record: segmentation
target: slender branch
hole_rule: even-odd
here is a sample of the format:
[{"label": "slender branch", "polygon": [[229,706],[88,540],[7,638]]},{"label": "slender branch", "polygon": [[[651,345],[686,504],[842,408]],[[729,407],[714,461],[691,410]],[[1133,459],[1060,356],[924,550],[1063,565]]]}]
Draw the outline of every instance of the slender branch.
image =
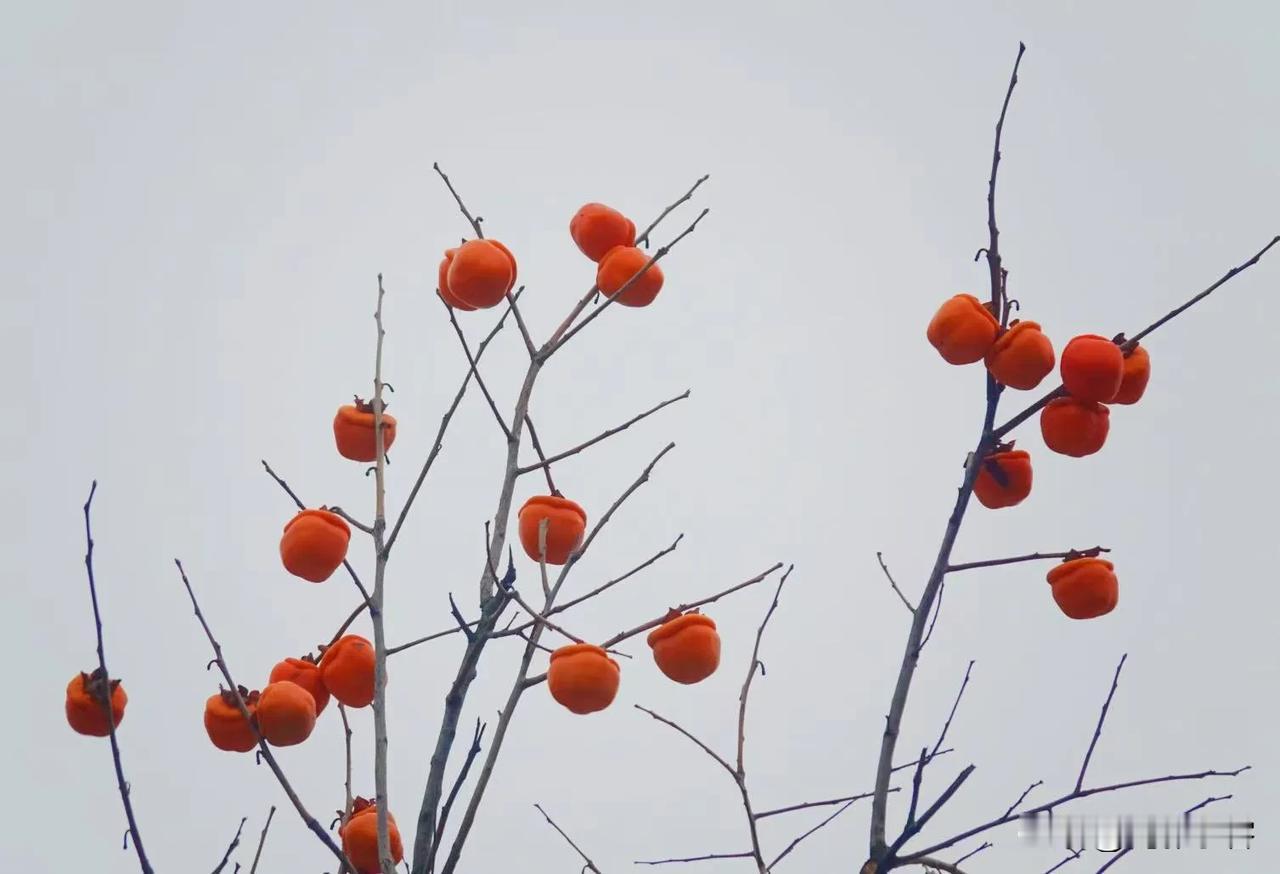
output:
[{"label": "slender branch", "polygon": [[653,255],[643,266],[600,306],[594,310],[575,326],[568,330],[544,355],[548,356],[560,348],[604,312],[655,264],[664,257],[685,237],[692,233],[700,222],[709,212],[709,208],[704,208],[689,226],[670,242],[656,250]]},{"label": "slender branch", "polygon": [[[1240,273],[1258,263],[1265,254],[1280,241],[1280,236],[1276,236],[1248,260],[1228,270],[1222,277],[1186,302],[1172,310],[1129,338],[1121,347],[1122,351],[1129,351],[1142,339],[1198,302],[1206,297]],[[1060,385],[994,430],[993,435],[997,439],[1001,438],[1028,419],[1054,399],[1066,395],[1065,388]]]},{"label": "slender branch", "polygon": [[898,596],[906,608],[914,615],[916,609],[906,597],[892,576],[884,560],[881,552],[877,551],[876,556],[882,570],[893,590]]},{"label": "slender branch", "polygon": [[242,830],[247,818],[243,816],[236,831],[221,860],[213,870],[212,874],[220,874],[224,869],[235,849],[239,846]]},{"label": "slender branch", "polygon": [[487,726],[477,718],[472,743],[469,748],[461,768],[442,807],[435,834],[435,842],[433,846],[433,854],[428,861],[428,870],[432,869],[435,857],[434,853],[438,851],[450,812],[457,797],[476,758],[482,750],[482,742],[484,733]]},{"label": "slender branch", "polygon": [[753,851],[734,853],[715,853],[692,857],[674,858],[647,861],[643,860],[637,860],[633,864],[637,865],[654,866],[670,864],[745,858],[753,858]]},{"label": "slender branch", "polygon": [[[737,783],[737,771],[731,764],[694,735],[673,721],[664,717],[653,711],[638,704],[634,704],[635,709],[647,714],[657,721],[670,727],[685,737],[697,746],[718,764],[725,769],[732,779]],[[747,855],[758,855],[758,848],[753,848],[753,852]]]},{"label": "slender branch", "polygon": [[102,708],[108,728],[108,734],[118,788],[135,852],[143,874],[152,874],[153,870],[144,849],[131,801],[130,785],[125,777],[116,731],[116,722],[113,712],[111,700],[114,688],[106,665],[103,626],[97,595],[93,561],[94,544],[91,526],[91,507],[98,483],[94,480],[83,508],[85,528],[86,550],[84,559],[94,619],[96,636],[96,652],[104,690],[101,696],[94,695]]},{"label": "slender branch", "polygon": [[465,335],[457,319],[455,310],[441,297],[440,299],[448,314],[451,323],[469,365],[469,374],[474,378],[482,393],[505,438],[510,440],[512,436],[511,432],[503,418],[492,395],[479,372],[477,364],[477,357],[473,355]]},{"label": "slender branch", "polygon": [[[542,457],[538,463],[525,466],[518,469],[517,473],[523,475],[541,468],[545,469],[555,463],[577,454],[594,445],[624,430],[659,411],[667,406],[688,398],[691,393],[689,389],[683,393],[668,399],[637,415],[620,425],[610,428],[590,439],[570,449],[549,457]],[[541,456],[540,446],[538,454]],[[535,448],[537,443],[535,437]],[[531,437],[533,433],[531,428]]]},{"label": "slender branch", "polygon": [[454,198],[460,210],[471,226],[478,239],[484,239],[484,235],[481,227],[481,218],[473,217],[469,211],[448,177],[437,163],[433,163],[433,168],[443,181]]},{"label": "slender branch", "polygon": [[889,848],[888,856],[891,860],[910,838],[919,833],[938,811],[950,800],[976,768],[972,763],[963,769],[941,795],[916,819],[911,822]]},{"label": "slender branch", "polygon": [[1083,761],[1074,789],[1079,792],[1083,785],[1087,769],[1097,743],[1100,737],[1108,711],[1118,686],[1119,675],[1127,659],[1127,652],[1121,658],[1116,668],[1111,687],[1100,713],[1098,721]]},{"label": "slender branch", "polygon": [[203,629],[214,654],[214,660],[227,684],[241,714],[253,731],[258,744],[258,755],[266,762],[300,817],[306,825],[333,854],[340,864],[349,864],[344,854],[321,824],[308,812],[277,762],[273,753],[262,737],[255,720],[248,710],[223,656],[221,648],[202,612],[192,586],[180,560],[174,560],[192,605],[195,615]]},{"label": "slender branch", "polygon": [[978,847],[956,860],[952,865],[957,866],[993,846],[992,842],[984,842],[978,846]]},{"label": "slender branch", "polygon": [[249,874],[256,874],[257,869],[259,862],[276,807],[272,805],[269,810],[268,816],[264,824]]},{"label": "slender branch", "polygon": [[[443,439],[454,414],[458,408],[471,381],[472,372],[469,368],[453,400],[442,417],[432,448],[425,461],[391,530],[384,551],[389,553],[392,548],[429,472],[443,447]],[[472,360],[477,365],[489,345],[504,326],[509,308],[502,315],[494,326],[478,346]],[[512,299],[518,299],[519,292]]]},{"label": "slender branch", "polygon": [[1002,294],[1004,286],[1002,271],[1002,261],[998,246],[999,233],[996,221],[995,199],[998,170],[1001,157],[1000,147],[1003,128],[1011,98],[1017,82],[1018,69],[1026,46],[1020,42],[1018,52],[995,130],[995,138],[987,201],[988,205],[988,219],[989,241],[986,253],[990,274],[992,293],[991,301],[998,319],[1003,309]]},{"label": "slender branch", "polygon": [[352,526],[365,533],[371,535],[373,531],[372,527],[368,526],[351,516],[339,506],[329,506],[328,510],[342,518]]},{"label": "slender branch", "polygon": [[842,814],[853,804],[853,799],[844,804],[835,811],[815,825],[791,841],[766,867],[765,871],[770,872],[803,841],[822,828],[830,823]]},{"label": "slender branch", "polygon": [[[343,727],[345,753],[344,806],[339,820],[341,824],[345,824],[349,819],[353,811],[354,798],[352,790],[352,739],[353,733],[350,725],[345,706],[340,702],[336,702]],[[347,874],[352,870],[344,863],[340,870],[339,874]]]},{"label": "slender branch", "polygon": [[958,866],[958,863],[949,863],[937,859],[925,857],[913,860],[910,864],[918,865],[929,869],[933,869],[938,872],[946,872],[946,874],[965,874]]},{"label": "slender branch", "polygon": [[1045,874],[1052,874],[1078,858],[1083,854],[1084,850],[1075,850],[1061,860],[1051,868],[1046,871]]},{"label": "slender branch", "polygon": [[1095,557],[1111,551],[1108,547],[1096,546],[1080,550],[1073,549],[1061,552],[1043,553],[1039,552],[1003,558],[955,564],[948,566],[945,573],[952,573],[967,570],[992,567],[1025,562],[1061,559]]},{"label": "slender branch", "polygon": [[517,297],[525,290],[522,284],[514,295],[508,291],[506,297],[510,310],[513,315],[530,359],[536,355],[537,350],[517,303]]},{"label": "slender branch", "polygon": [[635,246],[640,246],[647,243],[652,232],[668,215],[681,205],[690,200],[697,189],[709,179],[709,174],[705,174],[697,179],[690,189],[678,199],[666,207],[652,223],[636,238]]},{"label": "slender branch", "polygon": [[[344,558],[343,567],[362,596],[362,603],[345,625],[343,630],[369,605],[370,595],[350,562]],[[306,509],[307,505],[301,500],[284,479],[277,474],[265,459],[261,459],[261,464],[266,472],[289,496],[300,510]],[[334,639],[341,636],[341,631]]]},{"label": "slender branch", "polygon": [[1006,816],[1012,813],[1026,798],[1033,790],[1043,784],[1043,780],[1037,780],[1028,786],[1016,800],[1007,809],[1005,813]]},{"label": "slender branch", "polygon": [[600,870],[594,863],[585,853],[569,836],[546,812],[539,804],[535,803],[535,807],[543,816],[551,827],[555,829],[578,854],[581,857],[585,864],[583,872],[589,871],[595,874],[601,874]]},{"label": "slender branch", "polygon": [[395,860],[391,856],[388,786],[388,740],[386,710],[386,644],[383,617],[385,571],[387,559],[384,537],[386,526],[385,475],[385,434],[384,430],[382,366],[385,332],[383,324],[383,306],[385,294],[383,277],[380,272],[377,277],[377,301],[374,317],[376,332],[376,344],[373,383],[374,397],[372,402],[376,453],[375,470],[375,512],[372,533],[374,541],[375,577],[371,614],[374,639],[375,659],[373,711],[375,736],[374,743],[375,760],[374,764],[377,850],[382,874],[395,874]]},{"label": "slender branch", "polygon": [[[559,495],[560,491],[556,487],[552,476],[550,466],[553,462],[546,457],[531,418],[526,414],[525,423],[529,430],[531,442],[540,462],[534,469],[541,467],[549,492],[553,495]],[[521,475],[527,470],[521,467],[517,472],[517,476]]]}]

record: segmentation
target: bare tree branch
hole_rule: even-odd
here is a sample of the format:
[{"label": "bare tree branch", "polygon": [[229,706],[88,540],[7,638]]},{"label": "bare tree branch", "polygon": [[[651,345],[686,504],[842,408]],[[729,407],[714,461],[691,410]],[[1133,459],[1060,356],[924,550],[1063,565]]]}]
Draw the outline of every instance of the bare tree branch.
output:
[{"label": "bare tree branch", "polygon": [[910,612],[914,614],[916,609],[906,597],[892,576],[884,560],[881,552],[877,551],[876,556],[882,570],[889,583],[904,605]]},{"label": "bare tree branch", "polygon": [[216,663],[243,717],[250,726],[257,740],[260,758],[266,762],[300,817],[309,829],[333,854],[340,864],[349,864],[344,854],[321,824],[308,812],[277,762],[270,748],[262,737],[255,720],[248,710],[223,656],[221,647],[211,630],[201,610],[192,586],[180,560],[175,559],[175,563],[192,604],[195,615],[202,627],[213,651]]},{"label": "bare tree branch", "polygon": [[609,437],[621,432],[633,425],[666,407],[690,396],[690,390],[686,390],[684,393],[666,400],[647,410],[620,425],[613,427],[574,447],[550,457],[542,457],[539,463],[528,465],[518,469],[518,474],[522,475],[541,468],[546,469],[552,464],[577,454]]},{"label": "bare tree branch", "polygon": [[270,809],[262,830],[257,848],[250,870],[249,874],[256,874],[257,869],[262,853],[263,849],[276,808],[273,804]]},{"label": "bare tree branch", "polygon": [[951,573],[967,570],[992,567],[1018,563],[1045,560],[1096,557],[1101,554],[1110,552],[1110,548],[1099,546],[1078,550],[1073,549],[1062,552],[1042,553],[1033,553],[1004,558],[986,560],[949,565],[946,572]]},{"label": "bare tree branch", "polygon": [[239,846],[242,830],[247,818],[242,817],[236,832],[226,850],[221,860],[213,870],[212,874],[220,874],[224,869],[235,849]]},{"label": "bare tree branch", "polygon": [[802,842],[816,832],[830,823],[843,813],[854,803],[850,800],[820,822],[791,841],[766,867],[765,871],[770,872]]},{"label": "bare tree branch", "polygon": [[668,864],[687,863],[706,861],[746,858],[752,858],[754,854],[750,851],[734,853],[715,853],[692,857],[674,858],[648,861],[638,860],[632,863],[636,865],[655,866]]},{"label": "bare tree branch", "polygon": [[535,807],[543,816],[546,820],[565,840],[578,854],[583,860],[585,864],[583,872],[590,871],[596,874],[601,874],[600,870],[588,856],[583,851],[546,812],[539,804],[535,803]]},{"label": "bare tree branch", "polygon": [[1118,686],[1119,675],[1127,659],[1127,652],[1121,658],[1116,668],[1111,687],[1103,706],[1094,732],[1085,755],[1074,789],[1078,791],[1082,788],[1088,766],[1097,743],[1100,737],[1109,708]]},{"label": "bare tree branch", "polygon": [[116,724],[111,703],[112,691],[111,678],[106,665],[103,628],[97,595],[93,563],[94,544],[91,526],[91,507],[98,483],[94,480],[83,508],[85,527],[86,551],[84,559],[95,625],[98,666],[106,692],[101,697],[94,695],[99,701],[104,713],[117,783],[128,826],[128,833],[131,837],[141,870],[145,874],[152,874],[153,870],[144,849],[131,801],[130,785],[125,777],[120,750],[116,734]]}]

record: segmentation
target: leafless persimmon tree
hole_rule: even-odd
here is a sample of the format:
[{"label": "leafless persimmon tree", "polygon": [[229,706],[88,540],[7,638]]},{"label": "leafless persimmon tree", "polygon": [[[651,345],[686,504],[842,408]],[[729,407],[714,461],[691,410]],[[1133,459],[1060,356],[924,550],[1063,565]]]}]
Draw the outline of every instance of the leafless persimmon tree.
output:
[{"label": "leafless persimmon tree", "polygon": [[[542,478],[549,493],[559,496],[553,476],[554,466],[690,397],[685,390],[571,447],[547,453],[539,439],[530,408],[535,385],[546,363],[615,304],[619,296],[694,231],[709,211],[705,209],[651,254],[643,267],[614,295],[587,288],[551,335],[539,340],[533,336],[521,311],[522,289],[507,292],[501,315],[476,343],[443,295],[444,310],[464,358],[461,383],[441,419],[430,451],[398,509],[388,505],[384,417],[390,388],[383,378],[384,302],[388,290],[378,275],[374,300],[371,410],[376,441],[370,522],[340,507],[329,507],[368,540],[374,574],[369,583],[345,560],[342,565],[359,598],[327,637],[332,645],[366,614],[372,629],[374,653],[374,758],[372,768],[380,874],[394,874],[390,808],[406,811],[412,799],[388,799],[387,663],[397,653],[457,634],[465,645],[429,740],[429,769],[415,821],[405,817],[410,874],[457,872],[524,693],[548,681],[538,656],[551,650],[546,641],[595,641],[607,651],[663,624],[672,614],[632,618],[627,629],[602,639],[574,626],[572,609],[630,581],[679,547],[683,534],[636,566],[568,598],[565,583],[615,514],[647,482],[675,443],[667,443],[645,462],[589,530],[569,559],[552,573],[547,557],[546,527],[540,531],[541,560],[519,571],[508,543],[514,491],[522,477]],[[764,671],[761,653],[768,624],[778,609],[792,570],[779,562],[673,608],[683,614],[769,580],[776,588],[758,630],[736,704],[737,748],[721,753],[656,709],[635,707],[697,748],[731,779],[742,804],[743,844],[692,856],[639,861],[644,867],[735,858],[763,873],[776,869],[803,841],[861,800],[871,802],[866,858],[850,859],[848,869],[873,874],[914,866],[957,874],[969,858],[991,846],[987,834],[1026,815],[1048,812],[1088,796],[1155,784],[1234,776],[1246,769],[1202,770],[1107,783],[1090,780],[1088,770],[1126,659],[1121,658],[1074,781],[1048,802],[1026,803],[1040,782],[1031,782],[1008,808],[953,835],[932,834],[936,813],[958,795],[976,766],[964,764],[932,798],[925,791],[925,773],[950,752],[946,737],[970,680],[969,669],[933,745],[901,757],[897,748],[915,671],[940,613],[944,588],[954,574],[1005,564],[1096,556],[1107,548],[1057,545],[1051,551],[964,562],[951,557],[985,459],[1020,426],[1066,390],[1060,386],[1001,422],[998,414],[1005,387],[987,374],[979,429],[929,574],[917,595],[898,584],[879,555],[880,568],[911,618],[899,671],[890,696],[872,787],[843,797],[769,806],[752,798],[746,765],[748,702],[755,678]],[[480,393],[506,443],[492,518],[476,525],[478,573],[473,597],[460,604],[448,596],[452,623],[415,639],[391,646],[384,632],[384,611],[395,602],[394,549],[443,449],[452,418],[472,386]],[[198,570],[175,566],[229,695],[254,734],[257,752],[284,791],[297,816],[333,856],[340,871],[357,870],[333,834],[296,792],[261,732],[219,640],[198,602]],[[1006,329],[1016,302],[1009,295],[1009,273],[1000,249],[996,202],[1001,136],[1024,50],[1021,45],[997,121],[987,195],[987,242],[975,258],[985,258],[989,275],[989,309]],[[527,368],[514,401],[504,404],[490,391],[481,366],[486,351],[511,322],[527,355]],[[481,660],[510,670],[510,689],[494,724],[463,725],[463,715]],[[131,845],[144,874],[153,870],[132,805],[107,691],[100,694]],[[1123,352],[1254,264],[1279,241],[1279,236],[1202,291],[1144,328],[1114,340]],[[780,846],[766,847],[757,827],[762,820],[818,808],[831,810],[825,818]],[[84,506],[87,547],[85,562],[95,618],[100,689],[109,687],[93,560],[91,512],[96,482]],[[345,706],[337,706],[347,742],[341,823],[353,816],[359,769],[351,759],[352,734]],[[635,239],[647,248],[658,227],[699,192],[706,175],[662,211]],[[473,214],[446,174],[435,167],[475,239],[485,239],[483,219]],[[539,805],[537,810],[579,856],[583,871],[603,871],[574,838]],[[310,506],[265,459],[262,468],[301,510]],[[907,806],[905,820],[890,828],[889,799],[896,794]],[[215,871],[226,870],[246,823],[243,818]],[[275,811],[272,807],[259,836],[250,874],[254,872]],[[517,656],[492,644],[515,638]],[[1055,870],[1080,858],[1079,851],[1060,861]],[[527,445],[537,460],[521,460]],[[445,775],[462,758],[450,783]]]}]

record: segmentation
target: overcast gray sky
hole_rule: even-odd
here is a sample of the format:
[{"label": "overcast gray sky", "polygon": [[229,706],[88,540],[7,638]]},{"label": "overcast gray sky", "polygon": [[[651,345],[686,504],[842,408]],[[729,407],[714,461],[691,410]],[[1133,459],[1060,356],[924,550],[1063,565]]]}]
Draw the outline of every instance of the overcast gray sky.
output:
[{"label": "overcast gray sky", "polygon": [[[333,452],[332,411],[371,382],[375,273],[386,275],[387,375],[399,424],[389,499],[399,506],[466,366],[432,288],[440,252],[469,231],[430,166],[440,160],[489,231],[516,252],[531,330],[546,337],[594,277],[566,230],[580,204],[603,199],[645,224],[704,172],[712,180],[657,236],[666,240],[704,204],[712,215],[664,261],[667,287],[648,310],[612,308],[546,367],[531,406],[547,448],[561,449],[689,387],[693,397],[557,470],[560,487],[595,519],[668,439],[678,444],[574,573],[573,594],[627,569],[684,533],[680,549],[641,576],[564,618],[579,634],[598,639],[784,560],[797,566],[765,643],[748,729],[749,786],[762,808],[868,790],[909,617],[876,568],[877,549],[913,598],[928,571],[982,413],[981,369],[947,367],[923,338],[926,321],[945,296],[985,288],[985,194],[993,125],[1019,38],[1029,45],[1006,133],[999,212],[1012,294],[1060,347],[1075,333],[1133,331],[1183,301],[1280,232],[1276,4],[1177,4],[588,3],[8,3],[0,38],[6,161],[0,163],[3,319],[0,360],[11,381],[11,425],[3,430],[8,692],[6,869],[133,871],[106,744],[72,735],[61,715],[66,679],[94,661],[79,509],[95,477],[97,558],[110,664],[131,695],[120,737],[146,844],[159,871],[210,870],[246,815],[245,868],[268,804],[280,805],[261,872],[333,870],[264,767],[210,747],[200,709],[218,682],[171,562],[183,557],[239,680],[260,687],[272,663],[324,641],[355,602],[342,576],[313,587],[283,572],[276,545],[292,504],[257,464],[267,457],[306,499],[372,515],[371,481]],[[1211,795],[1236,794],[1213,815],[1258,820],[1253,851],[1213,851],[1217,871],[1265,871],[1280,804],[1274,724],[1279,388],[1274,377],[1280,252],[1151,337],[1154,378],[1141,405],[1116,410],[1106,449],[1084,461],[1049,454],[1033,424],[1016,433],[1035,461],[1035,492],[1016,510],[970,512],[957,560],[1107,544],[1122,582],[1119,609],[1097,622],[1070,622],[1053,606],[1040,564],[957,577],[910,697],[899,759],[935,739],[970,658],[974,678],[924,790],[930,799],[967,763],[978,770],[926,834],[941,837],[1000,813],[1034,779],[1040,801],[1070,788],[1120,654],[1131,654],[1090,774],[1098,782],[1253,764],[1244,777],[1094,799],[1076,812],[1171,815]],[[607,872],[631,870],[633,860],[745,849],[742,811],[726,775],[683,739],[631,707],[652,706],[727,753],[752,636],[771,594],[760,586],[707,610],[722,627],[725,664],[714,678],[688,689],[664,681],[638,639],[611,710],[574,718],[537,688],[523,701],[462,870],[575,871],[575,856],[531,807],[539,801]],[[501,438],[478,393],[468,396],[390,566],[387,634],[393,643],[448,626],[447,591],[472,613],[483,526],[499,487]],[[390,663],[391,809],[411,832],[458,638],[397,655]],[[319,817],[342,805],[341,724],[327,711],[312,740],[279,758]],[[778,866],[791,872],[850,870],[863,859],[869,806],[861,801]],[[519,658],[511,643],[491,647],[463,719],[493,719]],[[1008,828],[968,867],[984,874],[1042,872],[1062,851],[1023,848]],[[518,334],[509,329],[483,365],[493,391],[509,405],[523,369]],[[1112,871],[1203,871],[1199,852],[1136,854]],[[372,795],[371,713],[355,714],[359,793]],[[768,819],[762,838],[775,854],[822,813]],[[354,562],[368,572],[372,548],[357,534]],[[704,864],[702,872],[742,871],[741,861]],[[493,313],[464,316],[476,338]],[[1009,413],[1036,395],[1008,392]],[[1065,870],[1097,870],[1099,853]]]}]

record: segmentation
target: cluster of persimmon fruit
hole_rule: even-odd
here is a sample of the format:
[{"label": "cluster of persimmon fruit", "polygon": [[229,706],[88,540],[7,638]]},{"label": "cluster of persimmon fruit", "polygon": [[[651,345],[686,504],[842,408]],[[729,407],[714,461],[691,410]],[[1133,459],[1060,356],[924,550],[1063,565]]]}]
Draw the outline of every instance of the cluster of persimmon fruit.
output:
[{"label": "cluster of persimmon fruit", "polygon": [[[274,665],[262,690],[220,688],[205,703],[204,726],[211,743],[220,750],[244,753],[256,748],[259,736],[272,747],[294,746],[308,739],[331,698],[350,708],[368,707],[374,699],[375,650],[368,639],[348,633],[319,648],[319,656],[289,657]],[[596,288],[625,307],[643,307],[653,303],[663,286],[663,272],[637,244],[635,223],[615,209],[593,201],[580,208],[569,223],[570,236],[581,252],[596,265]],[[517,262],[509,249],[496,239],[473,239],[446,251],[438,271],[438,294],[453,310],[470,311],[490,308],[505,300],[516,282]],[[282,564],[291,575],[321,584],[346,562],[352,530],[342,516],[324,506],[299,510],[284,527],[279,547]],[[590,714],[610,706],[620,686],[620,668],[605,649],[588,643],[574,643],[555,650],[550,657],[547,685],[554,700],[575,714]],[[683,684],[697,683],[714,673],[720,662],[720,640],[714,620],[698,612],[671,610],[647,637],[657,666],[668,678]],[[585,509],[558,493],[529,497],[517,514],[521,547],[532,560],[562,566],[571,561],[583,543],[587,522]],[[128,697],[119,680],[109,680],[101,669],[73,676],[66,693],[66,718],[75,732],[106,737],[122,720]],[[372,463],[378,455],[374,404],[358,398],[338,409],[332,425],[338,455],[355,462]],[[359,874],[377,874],[376,804],[358,797],[340,831],[343,849]],[[381,414],[383,452],[394,445],[397,421],[384,410]],[[402,839],[393,817],[388,814],[392,855],[397,864],[403,859]],[[236,697],[244,702],[247,720]]]},{"label": "cluster of persimmon fruit", "polygon": [[[1110,431],[1110,405],[1133,405],[1143,397],[1151,374],[1149,351],[1137,343],[1127,343],[1123,334],[1111,339],[1095,334],[1078,335],[1069,341],[1056,361],[1053,344],[1035,321],[1014,320],[1003,328],[992,306],[968,294],[958,294],[946,301],[933,316],[925,335],[946,362],[957,366],[982,362],[994,380],[1002,386],[1023,391],[1034,389],[1058,366],[1063,389],[1042,408],[1039,423],[1044,444],[1053,452],[1077,458],[1092,455],[1102,448]],[[1046,575],[1055,601],[1064,614],[1073,619],[1091,619],[1110,613],[1118,603],[1119,586],[1112,563],[1097,556],[1069,556]],[[982,462],[972,492],[986,508],[997,509],[1018,505],[1030,495],[1032,484],[1031,455],[1010,442],[996,445]]]}]

